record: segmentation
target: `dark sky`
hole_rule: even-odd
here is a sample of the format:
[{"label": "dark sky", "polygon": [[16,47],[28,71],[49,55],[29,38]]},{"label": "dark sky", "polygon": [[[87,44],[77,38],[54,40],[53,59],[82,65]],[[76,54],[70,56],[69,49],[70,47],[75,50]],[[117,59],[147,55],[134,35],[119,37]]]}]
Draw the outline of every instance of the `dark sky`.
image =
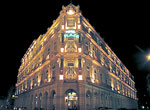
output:
[{"label": "dark sky", "polygon": [[[150,48],[150,41],[149,39],[150,35],[149,31],[150,27],[149,16],[149,11],[148,3],[140,2],[107,2],[97,2],[100,0],[89,0],[91,1],[83,0],[72,0],[74,5],[80,5],[80,9],[84,17],[88,19],[91,25],[95,27],[96,31],[100,33],[101,36],[105,41],[111,48],[130,71],[135,77],[136,87],[138,91],[138,95],[141,96],[145,93],[145,77],[149,70],[148,69],[148,65],[150,69],[150,62],[143,66],[146,62],[145,58],[145,54]],[[49,0],[49,2],[18,2],[12,1],[14,2],[5,2],[1,3],[0,16],[1,14],[0,21],[1,32],[0,36],[1,58],[0,85],[0,96],[7,96],[7,91],[9,90],[10,86],[15,85],[17,77],[18,67],[19,69],[21,59],[30,45],[34,39],[37,39],[40,34],[46,33],[48,27],[50,27],[55,19],[58,17],[63,5],[67,6],[70,2],[70,0],[53,0]]]}]

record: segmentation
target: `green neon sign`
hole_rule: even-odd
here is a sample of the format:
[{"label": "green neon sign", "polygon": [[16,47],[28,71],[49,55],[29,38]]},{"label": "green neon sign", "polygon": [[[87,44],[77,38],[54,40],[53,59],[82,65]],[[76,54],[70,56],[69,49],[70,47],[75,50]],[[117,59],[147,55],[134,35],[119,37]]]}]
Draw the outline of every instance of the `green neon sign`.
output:
[{"label": "green neon sign", "polygon": [[79,35],[74,33],[66,33],[68,34],[64,34],[64,36],[65,38],[70,37],[74,37],[79,39]]}]

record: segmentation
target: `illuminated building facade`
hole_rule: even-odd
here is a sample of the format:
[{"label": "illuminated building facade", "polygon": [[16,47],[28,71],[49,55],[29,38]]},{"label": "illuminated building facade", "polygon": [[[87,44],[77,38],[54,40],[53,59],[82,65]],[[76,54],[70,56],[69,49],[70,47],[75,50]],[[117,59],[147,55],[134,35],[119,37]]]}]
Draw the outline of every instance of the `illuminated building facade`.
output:
[{"label": "illuminated building facade", "polygon": [[16,94],[18,97],[15,102],[15,105],[19,107],[27,107],[28,110],[32,110],[35,108],[44,108],[44,110],[66,110],[74,108],[78,110],[91,110],[95,108],[100,108],[104,107],[116,109],[119,108],[137,108],[137,99],[136,94],[135,83],[133,77],[129,71],[111,49],[104,41],[100,36],[82,15],[79,9],[79,6],[74,6],[73,4],[69,4],[69,5],[65,7],[63,6],[59,17],[55,20],[53,24],[44,35],[40,35],[38,39],[34,40],[28,49],[26,53],[22,59],[22,63],[19,69],[18,78],[16,86]]}]

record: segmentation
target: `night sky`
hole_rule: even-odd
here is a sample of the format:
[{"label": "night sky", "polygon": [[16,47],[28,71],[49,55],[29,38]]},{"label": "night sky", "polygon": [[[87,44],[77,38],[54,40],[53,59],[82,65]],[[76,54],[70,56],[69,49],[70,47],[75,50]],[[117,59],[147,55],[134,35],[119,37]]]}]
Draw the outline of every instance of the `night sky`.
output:
[{"label": "night sky", "polygon": [[[74,5],[80,5],[80,9],[84,17],[89,20],[89,22],[95,29],[115,53],[128,69],[134,75],[139,98],[146,94],[145,89],[146,91],[146,79],[145,81],[146,74],[150,73],[150,62],[146,62],[145,56],[150,50],[150,35],[149,31],[150,27],[150,22],[149,11],[148,3],[140,2],[108,2],[98,2],[98,0],[89,0],[91,1],[83,0],[72,0]],[[51,26],[53,22],[59,15],[59,13],[62,9],[62,5],[68,5],[70,2],[70,0],[54,0],[56,1],[49,0],[49,2],[16,2],[14,1],[1,3],[1,8],[0,15],[1,13],[0,22],[0,28],[1,26],[0,35],[0,42],[1,52],[0,56],[1,60],[0,83],[0,96],[7,96],[8,91],[10,87],[16,83],[18,71],[20,64],[21,59],[34,39],[38,38],[40,34],[43,34],[47,32],[47,28]]]}]

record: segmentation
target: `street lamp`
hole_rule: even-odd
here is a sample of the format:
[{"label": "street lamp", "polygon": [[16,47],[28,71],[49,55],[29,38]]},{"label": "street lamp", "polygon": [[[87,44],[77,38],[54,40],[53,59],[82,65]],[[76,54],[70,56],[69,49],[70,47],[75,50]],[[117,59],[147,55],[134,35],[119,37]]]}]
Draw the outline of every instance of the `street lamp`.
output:
[{"label": "street lamp", "polygon": [[150,61],[150,54],[148,55],[147,56],[147,60]]}]

